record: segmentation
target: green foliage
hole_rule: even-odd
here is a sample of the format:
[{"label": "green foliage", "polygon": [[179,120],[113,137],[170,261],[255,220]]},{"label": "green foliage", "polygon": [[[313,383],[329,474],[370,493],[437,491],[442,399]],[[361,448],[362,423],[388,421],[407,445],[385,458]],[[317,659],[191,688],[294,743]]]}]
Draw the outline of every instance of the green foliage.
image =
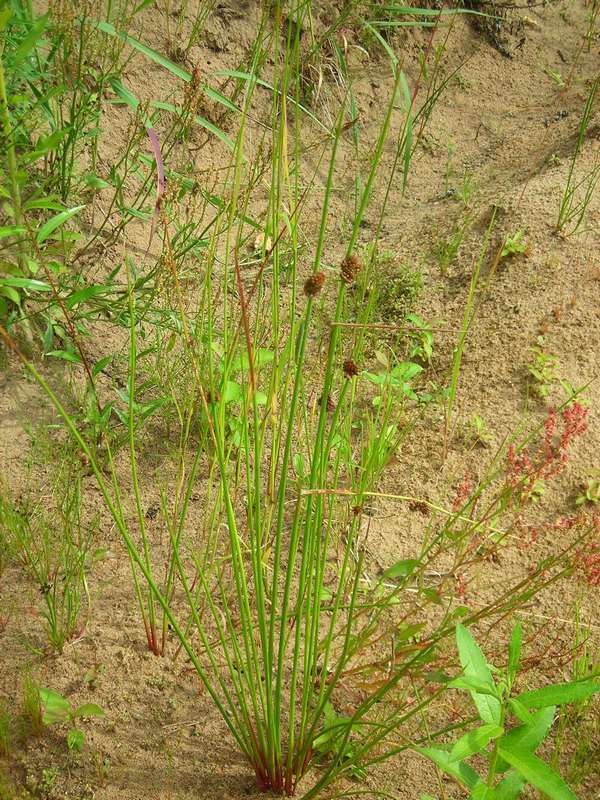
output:
[{"label": "green foliage", "polygon": [[600,500],[600,470],[594,469],[589,471],[590,472],[582,488],[582,490],[576,499],[576,505],[582,505],[586,503],[597,504]]},{"label": "green foliage", "polygon": [[548,397],[554,386],[559,380],[557,372],[559,364],[558,358],[545,350],[545,341],[543,336],[538,336],[536,345],[530,348],[533,355],[533,360],[527,365],[527,369],[533,380],[533,388],[535,393],[540,399],[544,399]]},{"label": "green foliage", "polygon": [[42,722],[44,726],[61,725],[68,725],[67,738],[67,745],[70,750],[81,750],[85,742],[85,734],[80,729],[73,727],[77,720],[92,717],[104,717],[104,710],[94,703],[86,703],[76,707],[72,706],[70,702],[58,693],[43,687],[39,687],[39,694],[42,711]]},{"label": "green foliage", "polygon": [[0,756],[6,757],[10,754],[12,741],[11,732],[11,718],[3,701],[0,705]]},{"label": "green foliage", "polygon": [[[489,664],[479,646],[468,630],[460,624],[456,626],[456,642],[463,671],[461,675],[449,683],[448,688],[468,690],[483,724],[468,731],[452,745],[441,748],[421,747],[416,750],[434,762],[443,772],[468,789],[471,800],[516,800],[527,783],[552,800],[575,800],[575,796],[563,779],[535,754],[551,731],[556,715],[556,706],[579,702],[600,691],[600,681],[589,679],[548,686],[541,689],[515,694],[514,686],[518,676],[521,660],[522,630],[519,622],[513,629],[508,651],[508,665],[504,672]],[[487,762],[487,773],[484,777],[467,763],[474,756]],[[515,724],[508,726],[511,717],[516,718]]]},{"label": "green foliage", "polygon": [[578,130],[576,145],[571,159],[565,187],[560,202],[556,230],[562,236],[572,235],[580,231],[585,220],[589,206],[591,202],[600,177],[600,163],[597,158],[591,168],[581,176],[577,174],[580,163],[581,152],[594,114],[594,109],[597,95],[600,88],[600,74],[592,84],[584,109]]},{"label": "green foliage", "polygon": [[524,230],[518,230],[513,234],[507,236],[504,241],[501,252],[501,259],[509,258],[515,255],[522,254],[526,254],[528,251],[528,246],[524,239],[525,235]]},{"label": "green foliage", "polygon": [[89,604],[87,581],[87,571],[91,565],[91,549],[95,527],[86,528],[81,515],[81,477],[72,474],[69,464],[57,471],[55,488],[58,506],[53,512],[43,508],[41,501],[22,504],[18,509],[8,494],[0,494],[0,525],[6,545],[13,558],[17,558],[35,581],[43,603],[42,615],[49,643],[53,649],[61,653],[64,647],[84,626],[84,612]]}]

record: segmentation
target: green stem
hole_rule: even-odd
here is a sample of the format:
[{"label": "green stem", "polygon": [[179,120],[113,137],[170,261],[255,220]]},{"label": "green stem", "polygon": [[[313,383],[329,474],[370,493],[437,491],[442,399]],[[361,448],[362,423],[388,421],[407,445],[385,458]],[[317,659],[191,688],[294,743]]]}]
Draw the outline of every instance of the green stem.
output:
[{"label": "green stem", "polygon": [[[3,58],[0,58],[0,122],[5,143],[7,167],[10,183],[14,218],[17,226],[23,227],[23,219],[20,188],[18,182],[18,167],[15,147],[8,105]],[[22,268],[25,263],[25,255],[22,242],[19,242],[20,264]]]}]

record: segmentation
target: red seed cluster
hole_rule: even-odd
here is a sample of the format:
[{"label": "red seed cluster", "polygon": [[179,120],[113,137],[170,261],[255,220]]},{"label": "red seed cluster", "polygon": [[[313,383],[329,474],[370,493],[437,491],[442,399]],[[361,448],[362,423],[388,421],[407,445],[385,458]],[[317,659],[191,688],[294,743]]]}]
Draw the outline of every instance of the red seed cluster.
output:
[{"label": "red seed cluster", "polygon": [[588,546],[587,550],[579,552],[575,563],[583,575],[589,586],[600,586],[600,547],[597,543],[593,543]]},{"label": "red seed cluster", "polygon": [[466,503],[470,495],[472,488],[472,482],[469,476],[465,476],[463,480],[457,489],[453,500],[452,507],[453,512],[458,512]]},{"label": "red seed cluster", "polygon": [[538,481],[555,477],[563,471],[569,459],[568,450],[573,440],[587,431],[589,411],[578,403],[574,403],[563,411],[560,418],[555,409],[549,409],[544,426],[544,438],[542,446],[533,454],[524,450],[517,452],[515,446],[511,445],[508,452],[508,463],[507,482],[513,489],[520,489],[523,498],[529,496]]}]

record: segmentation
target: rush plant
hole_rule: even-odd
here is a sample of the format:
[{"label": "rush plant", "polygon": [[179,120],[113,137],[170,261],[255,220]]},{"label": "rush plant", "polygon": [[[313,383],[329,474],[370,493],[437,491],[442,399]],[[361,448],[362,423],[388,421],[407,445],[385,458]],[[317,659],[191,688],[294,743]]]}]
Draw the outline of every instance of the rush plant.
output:
[{"label": "rush plant", "polygon": [[[375,303],[365,296],[358,310],[353,299],[366,266],[359,256],[367,210],[380,234],[393,181],[400,179],[406,192],[419,114],[419,79],[412,88],[397,61],[391,58],[392,88],[373,137],[357,128],[351,89],[336,97],[328,124],[301,105],[300,37],[311,3],[301,3],[294,11],[294,25],[285,25],[282,4],[275,3],[273,28],[269,3],[247,68],[220,75],[238,81],[237,106],[175,63],[107,22],[96,29],[162,67],[195,90],[186,95],[190,107],[196,90],[219,97],[234,115],[236,126],[231,136],[201,122],[228,152],[221,190],[199,205],[201,219],[180,224],[177,192],[164,191],[166,175],[188,200],[193,193],[176,168],[177,144],[186,140],[189,118],[164,100],[147,109],[115,78],[109,86],[132,113],[136,139],[147,136],[154,156],[140,160],[146,170],[127,201],[122,180],[104,219],[116,208],[123,213],[114,234],[136,216],[148,222],[149,240],[161,249],[150,292],[140,290],[151,279],[129,253],[125,260],[126,287],[113,315],[128,334],[119,419],[127,434],[128,458],[116,460],[110,434],[105,437],[103,462],[76,414],[32,360],[25,358],[2,326],[0,334],[50,400],[94,478],[132,564],[134,588],[149,648],[158,655],[174,644],[189,661],[263,790],[289,796],[300,790],[308,800],[344,776],[361,777],[369,767],[404,750],[389,738],[429,705],[432,666],[459,618],[465,625],[505,615],[568,572],[576,543],[571,541],[475,611],[456,593],[458,577],[511,542],[516,525],[501,525],[531,498],[531,470],[543,478],[558,446],[550,436],[542,465],[514,446],[507,464],[473,487],[462,485],[450,509],[418,498],[378,493],[380,478],[420,412],[417,382],[422,366],[404,359],[382,376],[369,368],[364,341]],[[379,571],[368,551],[369,503],[380,496],[399,503],[418,503],[430,518],[416,551]],[[162,527],[160,541],[153,538],[141,465],[158,450],[161,459],[155,473]],[[164,391],[156,374],[167,376],[169,401],[156,408],[157,439],[145,439],[139,420],[148,393]],[[403,21],[435,28],[440,13],[394,5],[377,29],[390,30]],[[352,215],[341,242],[337,237],[335,205],[337,180],[352,171]],[[272,103],[258,144],[247,134],[259,91]],[[83,366],[90,401],[102,415],[101,388],[81,346],[74,370]],[[374,193],[392,135],[394,143],[383,202],[375,208]],[[461,354],[474,312],[479,266],[470,289],[458,349]],[[455,357],[448,417],[451,421],[461,356]],[[310,136],[316,164],[307,172],[301,159]],[[259,235],[258,255],[248,270],[243,255]],[[259,224],[251,215],[257,185],[263,214]],[[158,111],[178,116],[165,133],[153,127],[165,122]],[[162,412],[174,420],[175,436],[160,428]],[[309,198],[320,209],[316,225],[306,213]],[[431,338],[420,343],[424,362],[431,357]],[[585,426],[580,414],[570,435],[580,435]],[[75,312],[62,303],[65,325]],[[168,364],[148,366],[150,354]],[[379,402],[373,403],[373,384],[379,388]],[[133,146],[122,162],[128,171]],[[441,579],[431,585],[433,568]]]}]

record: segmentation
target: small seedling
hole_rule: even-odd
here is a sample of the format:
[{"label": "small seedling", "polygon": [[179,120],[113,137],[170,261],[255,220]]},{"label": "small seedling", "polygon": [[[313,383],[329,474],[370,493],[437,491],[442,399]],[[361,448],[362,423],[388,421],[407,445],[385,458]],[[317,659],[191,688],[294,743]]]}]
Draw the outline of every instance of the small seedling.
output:
[{"label": "small seedling", "polygon": [[494,441],[494,436],[488,429],[485,422],[481,416],[474,414],[469,420],[467,424],[467,440],[473,444],[485,447],[488,447],[492,445]]},{"label": "small seedling", "polygon": [[519,229],[514,234],[507,236],[501,251],[501,258],[503,259],[511,257],[518,254],[528,254],[528,246],[524,239],[524,231]]},{"label": "small seedling", "polygon": [[[351,723],[351,718],[338,716],[330,703],[327,703],[324,710],[324,727],[313,742],[313,750],[317,757],[323,758],[334,758],[340,762],[349,761],[354,761],[356,748],[351,738],[347,734],[348,727]],[[358,764],[352,764],[348,772],[350,776],[358,780],[365,780],[367,776],[366,770]]]},{"label": "small seedling", "polygon": [[582,505],[586,503],[597,504],[600,500],[600,469],[592,469],[590,472],[582,488],[582,490],[576,499],[576,505]]},{"label": "small seedling", "polygon": [[22,704],[23,715],[28,722],[33,735],[40,735],[43,729],[43,714],[39,688],[31,675],[27,673],[24,678],[23,683],[23,706]]},{"label": "small seedling", "polygon": [[560,72],[555,70],[548,66],[544,67],[544,71],[555,83],[560,89],[566,86],[565,82]]},{"label": "small seedling", "polygon": [[[514,689],[520,666],[522,631],[520,623],[514,627],[508,649],[507,667],[502,671],[489,663],[468,629],[459,624],[456,628],[456,641],[463,672],[459,677],[448,683],[448,688],[463,690],[470,694],[482,724],[471,729],[453,744],[414,748],[422,755],[431,760],[445,773],[468,790],[470,800],[517,799],[527,784],[553,800],[577,800],[563,778],[535,753],[552,730],[558,706],[579,702],[600,691],[600,682],[593,678],[552,685],[536,690],[515,694]],[[476,757],[478,764],[487,764],[487,774],[482,775],[467,762]],[[509,723],[512,717],[517,724]]]},{"label": "small seedling", "polygon": [[380,388],[381,394],[373,398],[373,404],[376,408],[381,405],[386,394],[386,389],[390,391],[400,399],[406,397],[417,402],[418,397],[411,385],[412,380],[424,370],[421,366],[413,362],[402,362],[385,372],[373,373],[365,371],[362,376],[367,380]]},{"label": "small seedling", "polygon": [[73,726],[77,719],[94,716],[99,717],[104,716],[104,710],[94,703],[86,703],[74,708],[68,700],[61,695],[44,687],[39,687],[39,695],[42,711],[42,723],[46,726],[57,724],[65,724],[70,726],[67,735],[67,745],[70,750],[81,750],[85,741],[84,732]]},{"label": "small seedling", "polygon": [[534,380],[533,387],[535,394],[541,399],[545,399],[549,395],[553,385],[559,380],[556,371],[559,363],[557,357],[549,353],[545,349],[545,341],[543,336],[537,337],[537,344],[530,349],[534,357],[532,362],[527,365],[527,370]]}]

